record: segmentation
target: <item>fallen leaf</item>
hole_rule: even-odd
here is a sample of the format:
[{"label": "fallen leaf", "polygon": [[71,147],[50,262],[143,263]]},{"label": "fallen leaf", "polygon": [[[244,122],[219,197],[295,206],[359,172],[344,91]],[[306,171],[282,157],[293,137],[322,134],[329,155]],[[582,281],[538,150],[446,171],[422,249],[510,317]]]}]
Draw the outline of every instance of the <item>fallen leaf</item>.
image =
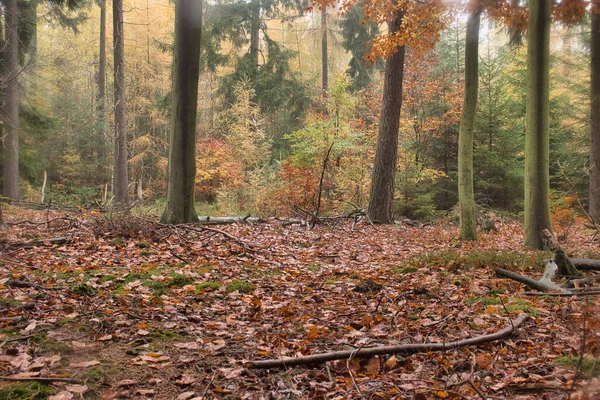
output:
[{"label": "fallen leaf", "polygon": [[81,394],[83,394],[89,390],[89,388],[85,385],[65,385],[65,389],[66,389],[71,392]]},{"label": "fallen leaf", "polygon": [[189,391],[188,392],[184,392],[178,395],[176,399],[179,400],[188,400],[195,396],[195,392]]},{"label": "fallen leaf", "polygon": [[57,394],[52,396],[50,396],[46,399],[49,400],[69,400],[74,398],[73,394],[70,392],[66,391],[62,391]]},{"label": "fallen leaf", "polygon": [[86,361],[74,363],[71,363],[69,366],[73,368],[86,368],[92,366],[101,364],[99,360],[89,360],[91,361]]}]

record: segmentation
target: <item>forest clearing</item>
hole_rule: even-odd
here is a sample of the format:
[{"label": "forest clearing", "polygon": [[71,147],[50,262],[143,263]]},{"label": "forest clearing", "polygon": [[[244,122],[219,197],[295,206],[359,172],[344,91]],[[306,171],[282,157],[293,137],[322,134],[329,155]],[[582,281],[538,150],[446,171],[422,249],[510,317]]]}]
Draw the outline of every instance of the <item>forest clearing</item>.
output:
[{"label": "forest clearing", "polygon": [[[523,284],[495,276],[494,268],[502,267],[536,278],[543,272],[543,260],[553,254],[523,249],[521,223],[508,220],[497,222],[497,231],[481,234],[477,242],[458,242],[458,226],[449,222],[420,227],[360,224],[343,221],[311,228],[272,219],[264,223],[239,223],[207,228],[200,225],[161,225],[149,218],[30,210],[10,205],[4,214],[10,228],[0,246],[1,297],[0,302],[0,392],[3,399],[104,399],[128,398],[189,399],[290,399],[294,398],[433,399],[489,398],[518,399],[596,399],[600,394],[598,354],[600,305],[597,296],[536,296]],[[507,328],[523,313],[530,317],[503,339],[453,350],[350,358],[313,365],[253,370],[248,362],[399,344],[446,343],[491,334]],[[598,245],[589,229],[576,225],[561,245],[574,257],[598,257]]]}]

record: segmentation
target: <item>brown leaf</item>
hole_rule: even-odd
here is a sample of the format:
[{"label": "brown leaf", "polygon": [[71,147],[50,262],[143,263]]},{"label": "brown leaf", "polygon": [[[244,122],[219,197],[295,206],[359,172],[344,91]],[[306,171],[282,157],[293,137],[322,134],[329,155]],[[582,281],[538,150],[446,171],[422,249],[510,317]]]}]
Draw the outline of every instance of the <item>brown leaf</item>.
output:
[{"label": "brown leaf", "polygon": [[176,399],[179,400],[188,400],[195,396],[195,392],[191,391],[186,391],[188,392],[184,392],[178,395]]},{"label": "brown leaf", "polygon": [[89,360],[91,361],[86,361],[75,363],[71,363],[69,366],[73,368],[86,368],[92,366],[101,364],[99,360]]}]

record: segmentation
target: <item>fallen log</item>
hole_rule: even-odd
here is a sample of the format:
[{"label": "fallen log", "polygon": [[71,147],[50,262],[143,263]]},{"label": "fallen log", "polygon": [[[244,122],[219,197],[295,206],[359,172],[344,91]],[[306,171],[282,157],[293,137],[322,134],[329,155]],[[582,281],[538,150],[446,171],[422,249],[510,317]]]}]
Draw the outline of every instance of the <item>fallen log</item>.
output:
[{"label": "fallen log", "polygon": [[390,354],[413,354],[434,351],[443,351],[477,345],[502,339],[509,336],[525,322],[529,317],[525,314],[520,314],[515,321],[510,321],[510,326],[494,333],[465,339],[453,342],[445,343],[430,343],[410,344],[381,346],[348,351],[341,351],[317,354],[292,358],[286,357],[278,359],[249,361],[244,364],[244,368],[253,369],[282,368],[301,365],[321,364],[328,361],[357,358],[369,358],[377,355]]},{"label": "fallen log", "polygon": [[216,217],[206,216],[198,217],[198,221],[197,224],[204,225],[222,225],[238,223],[263,223],[267,222],[263,218],[252,217],[248,216],[240,217],[233,216],[229,217]]},{"label": "fallen log", "polygon": [[584,271],[600,271],[600,260],[590,259],[576,258],[572,258],[571,261],[575,267],[579,270]]}]

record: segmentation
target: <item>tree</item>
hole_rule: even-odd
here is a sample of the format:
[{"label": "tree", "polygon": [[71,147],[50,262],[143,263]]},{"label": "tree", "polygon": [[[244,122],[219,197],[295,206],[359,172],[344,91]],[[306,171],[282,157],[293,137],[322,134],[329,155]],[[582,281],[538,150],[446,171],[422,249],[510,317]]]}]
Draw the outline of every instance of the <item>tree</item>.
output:
[{"label": "tree", "polygon": [[549,52],[550,36],[551,0],[530,0],[529,8],[527,67],[526,135],[525,158],[525,245],[538,249],[543,249],[542,232],[546,229],[552,231],[550,218],[549,145]]},{"label": "tree", "polygon": [[437,1],[426,2],[405,0],[397,2],[391,1],[369,0],[365,5],[365,17],[378,22],[384,20],[388,21],[388,32],[373,40],[373,49],[369,56],[372,60],[378,57],[386,57],[382,106],[372,180],[368,212],[372,220],[381,223],[393,223],[394,199],[394,183],[396,175],[400,110],[402,105],[402,86],[406,43],[410,42],[416,55],[431,48],[438,39],[438,32],[444,25],[441,16],[443,10]]},{"label": "tree", "polygon": [[126,123],[125,84],[125,71],[123,19],[123,0],[113,0],[113,33],[114,55],[114,144],[114,189],[115,203],[125,205],[129,203],[128,173],[127,164],[128,155],[127,150]]},{"label": "tree", "polygon": [[[374,168],[372,175],[372,180],[368,211],[371,220],[380,223],[393,223],[394,193],[394,185],[397,162],[399,125],[402,102],[402,89],[405,52],[405,46],[400,46],[393,55],[388,58],[385,64],[383,97]],[[397,34],[400,30],[404,16],[403,11],[398,11],[394,20],[388,23],[388,28],[391,35]]]},{"label": "tree", "polygon": [[6,51],[4,77],[4,117],[5,133],[3,140],[3,192],[4,196],[13,199],[18,199],[20,195],[19,190],[19,97],[18,77],[20,70],[19,61],[18,11],[17,4],[17,0],[7,0],[5,12],[6,17],[5,22],[6,37],[5,46]]},{"label": "tree", "polygon": [[327,15],[327,6],[324,4],[321,9],[321,24],[322,46],[321,45],[322,57],[321,61],[322,67],[322,86],[323,94],[326,95],[328,90],[329,85],[328,70],[328,38]]},{"label": "tree", "polygon": [[590,159],[590,175],[589,198],[589,214],[598,225],[600,222],[600,2],[595,1],[593,5],[591,16],[591,64],[590,117],[591,122],[590,130],[591,136]]},{"label": "tree", "polygon": [[473,178],[473,149],[474,129],[477,107],[478,87],[479,83],[478,74],[478,62],[479,32],[481,13],[480,0],[475,0],[470,3],[472,9],[467,24],[465,55],[465,89],[462,115],[460,125],[458,151],[458,188],[460,215],[460,240],[477,240]]},{"label": "tree", "polygon": [[345,50],[351,53],[351,57],[347,72],[353,80],[351,89],[358,90],[366,87],[371,83],[373,70],[382,68],[383,62],[379,59],[374,62],[367,61],[365,57],[369,51],[369,42],[376,37],[379,31],[379,26],[375,21],[364,21],[364,2],[353,6],[349,11],[344,14],[342,18],[337,24],[341,27],[342,41],[342,45]]},{"label": "tree", "polygon": [[105,133],[105,103],[106,81],[106,0],[98,0],[98,5],[100,9],[100,23],[99,52],[97,78],[98,91],[96,101],[97,101],[96,106],[98,122],[97,140],[98,146],[96,151],[99,166],[104,166],[105,148],[104,150]]},{"label": "tree", "polygon": [[196,166],[195,152],[198,85],[202,18],[202,1],[194,0],[179,0],[176,4],[175,27],[175,46],[173,76],[171,124],[171,129],[169,139],[169,156],[167,182],[167,205],[162,217],[164,223],[178,223],[191,222],[197,220],[197,216],[194,206],[194,197]]}]

